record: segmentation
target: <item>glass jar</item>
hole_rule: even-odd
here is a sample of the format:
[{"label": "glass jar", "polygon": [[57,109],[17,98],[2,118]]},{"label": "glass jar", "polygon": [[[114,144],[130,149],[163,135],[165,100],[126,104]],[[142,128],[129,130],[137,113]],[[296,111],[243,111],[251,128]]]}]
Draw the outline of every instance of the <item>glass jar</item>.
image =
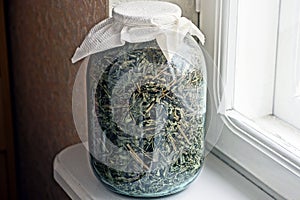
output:
[{"label": "glass jar", "polygon": [[[105,184],[108,188],[117,193],[137,197],[156,197],[176,193],[186,188],[198,175],[203,165],[204,157],[204,131],[206,107],[206,92],[207,88],[206,73],[206,67],[203,53],[199,45],[190,33],[186,33],[178,43],[177,47],[170,50],[167,45],[163,46],[162,41],[177,37],[178,32],[167,33],[164,37],[157,39],[165,29],[170,30],[168,25],[177,26],[173,17],[171,23],[164,21],[164,28],[156,27],[155,31],[162,28],[154,38],[148,37],[137,42],[126,42],[90,55],[86,73],[89,150],[91,166],[98,179]],[[173,4],[163,2],[135,2],[135,4],[127,3],[115,8],[113,14],[114,19],[123,20],[123,24],[140,31],[140,26],[143,30],[148,23],[152,23],[149,27],[153,28],[153,18],[160,19],[164,16],[176,16],[176,20],[181,17],[181,11],[179,7]],[[116,37],[123,37],[119,34],[110,36],[111,41]],[[149,8],[150,3],[154,10],[146,12]],[[143,10],[142,14],[136,15],[137,10]],[[146,19],[151,18],[150,22],[146,20],[137,20],[142,18]]]}]

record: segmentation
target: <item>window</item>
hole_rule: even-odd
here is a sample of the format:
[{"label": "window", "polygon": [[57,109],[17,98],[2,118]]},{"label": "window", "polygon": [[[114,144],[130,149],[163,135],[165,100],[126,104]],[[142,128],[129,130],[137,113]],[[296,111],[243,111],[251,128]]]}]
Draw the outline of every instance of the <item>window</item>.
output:
[{"label": "window", "polygon": [[207,47],[218,68],[210,73],[220,73],[224,82],[225,106],[225,125],[222,134],[216,146],[215,152],[226,161],[270,194],[277,198],[296,199],[300,196],[300,192],[294,190],[300,183],[300,100],[299,92],[300,74],[300,2],[295,0],[202,0],[200,26],[207,36]]},{"label": "window", "polygon": [[[297,42],[298,36],[299,5],[299,1],[284,1],[275,0],[271,1],[260,1],[260,5],[257,9],[257,1],[239,1],[237,9],[238,14],[235,43],[236,43],[235,65],[228,66],[228,74],[233,81],[227,93],[231,93],[230,105],[227,105],[227,109],[231,110],[229,115],[237,117],[237,112],[253,122],[256,129],[265,134],[277,143],[284,143],[286,149],[300,157],[299,151],[300,147],[300,120],[297,110],[300,111],[300,98],[297,97],[297,72],[299,68],[298,59],[299,55]],[[254,16],[252,10],[256,10]]]},{"label": "window", "polygon": [[[267,131],[280,137],[285,138],[285,142],[300,150],[299,140],[300,142],[300,119],[296,111],[300,111],[300,99],[297,93],[298,72],[300,67],[298,57],[300,58],[298,50],[299,36],[298,25],[300,9],[298,1],[284,1],[274,0],[272,1],[261,1],[260,6],[256,8],[258,2],[252,1],[239,1],[238,12],[236,46],[236,61],[231,73],[235,81],[231,90],[233,98],[230,107],[255,122],[263,131]],[[256,9],[255,16],[251,11]],[[294,151],[294,153],[300,155],[298,151]]]}]

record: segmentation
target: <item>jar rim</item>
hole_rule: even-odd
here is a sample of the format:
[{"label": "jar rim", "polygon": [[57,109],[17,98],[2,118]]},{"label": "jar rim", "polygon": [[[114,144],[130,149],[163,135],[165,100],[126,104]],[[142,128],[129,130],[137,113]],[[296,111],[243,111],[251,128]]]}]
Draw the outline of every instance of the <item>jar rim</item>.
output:
[{"label": "jar rim", "polygon": [[134,2],[130,2],[122,3],[113,8],[112,15],[114,19],[122,23],[129,25],[146,25],[159,24],[164,25],[173,23],[182,16],[182,12],[181,8],[177,5],[172,3],[167,2],[153,1],[136,1]]}]

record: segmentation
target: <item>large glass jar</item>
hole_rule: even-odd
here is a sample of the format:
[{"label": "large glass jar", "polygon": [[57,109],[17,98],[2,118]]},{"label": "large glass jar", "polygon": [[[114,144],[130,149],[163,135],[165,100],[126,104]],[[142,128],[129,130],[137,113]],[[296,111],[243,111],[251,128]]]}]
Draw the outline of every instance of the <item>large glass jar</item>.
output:
[{"label": "large glass jar", "polygon": [[[172,194],[183,190],[197,177],[203,164],[204,158],[204,128],[206,108],[206,92],[207,88],[205,60],[201,49],[190,33],[186,33],[180,42],[175,52],[162,48],[161,40],[154,39],[131,43],[125,40],[124,44],[90,55],[87,70],[87,106],[90,161],[93,170],[100,181],[113,191],[121,194],[138,197],[154,197]],[[130,10],[131,3],[127,3],[124,9],[115,10],[114,15],[119,17],[129,12],[132,17],[127,23],[131,22],[130,26],[139,27],[134,21],[136,16]],[[158,5],[160,15],[171,6],[177,13],[180,8],[172,4],[161,2],[150,2]],[[139,3],[133,6],[145,11],[143,18],[147,17],[148,4]],[[149,16],[153,17],[153,13],[150,12]]]}]

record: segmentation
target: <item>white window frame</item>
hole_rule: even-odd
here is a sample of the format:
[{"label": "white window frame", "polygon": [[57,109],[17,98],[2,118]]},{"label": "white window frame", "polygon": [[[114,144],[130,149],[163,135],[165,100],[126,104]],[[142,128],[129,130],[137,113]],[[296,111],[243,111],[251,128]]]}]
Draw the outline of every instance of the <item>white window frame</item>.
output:
[{"label": "white window frame", "polygon": [[[233,110],[227,113],[223,120],[225,124],[220,139],[212,152],[243,174],[257,185],[276,199],[297,199],[300,195],[300,190],[298,189],[300,185],[300,161],[298,157],[293,154],[281,145],[262,134],[253,126],[249,126],[252,122]],[[221,73],[226,84],[233,84],[234,77],[224,76],[228,66],[235,65],[235,56],[236,52],[232,51],[228,51],[228,49],[236,49],[237,44],[233,42],[237,36],[236,28],[237,22],[237,13],[232,12],[237,5],[237,0],[202,0],[201,4],[200,21],[200,27],[204,32],[207,38],[206,43],[206,48],[216,64],[216,69],[208,69],[208,72],[213,74],[211,80],[214,84],[219,82],[218,74]],[[220,96],[218,90],[213,90],[215,95]]]}]

